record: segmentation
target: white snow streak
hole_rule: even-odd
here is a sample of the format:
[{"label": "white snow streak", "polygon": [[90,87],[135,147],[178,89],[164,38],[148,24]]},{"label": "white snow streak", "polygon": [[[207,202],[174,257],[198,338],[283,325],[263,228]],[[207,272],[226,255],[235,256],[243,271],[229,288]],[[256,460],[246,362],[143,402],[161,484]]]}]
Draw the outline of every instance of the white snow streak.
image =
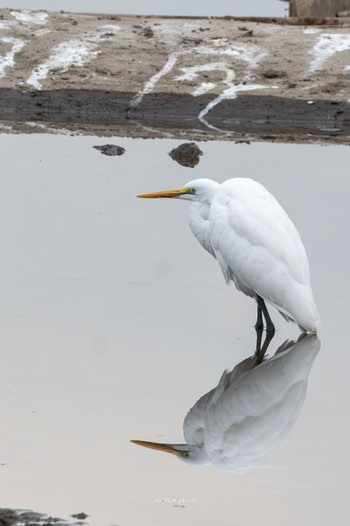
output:
[{"label": "white snow streak", "polygon": [[5,43],[12,44],[11,50],[5,55],[0,57],[0,78],[4,77],[6,68],[15,66],[15,61],[14,59],[16,54],[24,47],[25,43],[24,41],[19,39],[7,37],[4,37],[0,40]]},{"label": "white snow streak", "polygon": [[[247,73],[244,78],[247,79],[252,69],[256,67],[261,59],[268,53],[259,47],[254,45],[238,43],[234,43],[227,46],[227,39],[217,39],[215,48],[203,46],[178,52],[172,53],[168,56],[168,60],[160,71],[150,78],[144,85],[143,89],[130,100],[130,107],[134,108],[141,103],[145,95],[153,91],[160,79],[172,71],[179,58],[188,55],[213,55],[221,57],[226,56],[241,60],[247,63]],[[205,65],[198,65],[188,68],[179,68],[192,75],[197,72],[202,68],[210,69],[210,63]],[[197,95],[204,93],[210,89],[207,82],[195,89],[193,93]],[[235,74],[232,65],[227,65],[226,72],[230,69],[233,81]],[[226,78],[226,85],[231,84]],[[184,78],[181,74],[180,78]],[[174,80],[179,80],[179,76],[178,78]]]},{"label": "white snow streak", "polygon": [[[35,68],[26,83],[38,90],[42,90],[42,80],[46,79],[50,72],[54,70],[64,72],[68,70],[71,66],[81,67],[89,61],[97,56],[98,52],[94,50],[98,47],[99,42],[103,41],[108,38],[98,32],[87,35],[85,39],[74,39],[60,43],[52,49],[52,53],[47,60]],[[100,26],[99,30],[110,32],[117,32],[120,26],[111,25]]]},{"label": "white snow streak", "polygon": [[[310,67],[310,71],[313,72],[322,69],[326,61],[330,58],[335,54],[339,52],[346,51],[350,50],[350,35],[342,34],[322,34],[317,41],[310,53],[314,57],[311,63]],[[345,69],[350,69],[350,64]]]},{"label": "white snow streak", "polygon": [[48,19],[48,14],[43,12],[33,12],[29,10],[23,10],[18,12],[16,11],[11,11],[11,15],[17,20],[21,22],[39,24],[46,24],[46,23]]}]

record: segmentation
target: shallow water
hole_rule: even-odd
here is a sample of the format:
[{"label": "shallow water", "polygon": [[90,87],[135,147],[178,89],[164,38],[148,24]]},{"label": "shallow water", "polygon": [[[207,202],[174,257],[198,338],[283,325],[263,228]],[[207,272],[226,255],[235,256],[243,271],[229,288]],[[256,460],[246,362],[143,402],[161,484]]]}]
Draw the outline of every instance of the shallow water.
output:
[{"label": "shallow water", "polygon": [[[181,167],[166,154],[182,141],[35,135],[4,135],[0,135],[0,238],[3,244],[0,271],[1,368],[0,411],[2,422],[0,465],[0,507],[27,508],[63,517],[83,510],[90,515],[89,525],[179,524],[238,524],[248,526],[268,516],[270,526],[304,524],[311,526],[348,524],[348,446],[350,437],[348,373],[350,362],[346,332],[350,302],[348,271],[350,265],[348,147],[274,144],[198,143],[204,153],[195,169]],[[231,287],[226,287],[217,263],[195,242],[187,224],[187,202],[135,199],[137,193],[180,186],[196,177],[210,177],[220,181],[233,176],[253,177],[264,184],[280,201],[299,228],[309,255],[314,292],[323,321],[320,333],[321,349],[311,368],[305,400],[295,424],[264,462],[246,475],[223,474],[213,466],[192,468],[178,461],[175,457],[135,446],[130,439],[183,443],[182,424],[187,412],[200,397],[216,386],[225,368],[231,369],[255,351],[255,304]],[[298,339],[298,329],[270,310],[278,331],[269,349],[270,357],[286,339]],[[112,142],[127,149],[122,157],[105,157],[92,146]]]},{"label": "shallow water", "polygon": [[227,15],[236,16],[285,16],[288,8],[287,4],[278,0],[237,0],[219,0],[214,3],[207,0],[203,0],[200,2],[184,0],[179,0],[175,3],[170,0],[132,0],[125,1],[123,0],[51,0],[49,7],[46,0],[0,0],[0,8],[5,8],[7,7],[21,9],[43,10],[58,11],[63,10],[71,12],[86,12],[130,14],[145,14],[195,16],[223,16]]}]

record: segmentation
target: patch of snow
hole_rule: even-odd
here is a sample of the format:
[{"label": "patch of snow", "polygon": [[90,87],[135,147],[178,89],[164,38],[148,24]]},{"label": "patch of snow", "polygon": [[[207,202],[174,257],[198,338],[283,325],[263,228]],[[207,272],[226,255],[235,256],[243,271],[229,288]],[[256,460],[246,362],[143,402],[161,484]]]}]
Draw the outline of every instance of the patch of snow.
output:
[{"label": "patch of snow", "polygon": [[[222,71],[226,73],[226,78],[222,82],[228,86],[231,86],[233,81],[235,78],[235,72],[230,66],[223,62],[212,62],[210,63],[204,64],[196,66],[184,67],[179,68],[183,71],[183,74],[176,77],[174,80],[178,81],[182,80],[187,81],[192,81],[197,78],[199,73],[213,71]],[[211,82],[202,82],[192,93],[193,96],[198,96],[208,92],[214,89],[217,85],[217,83]]]},{"label": "patch of snow", "polygon": [[317,28],[311,27],[309,27],[303,30],[304,35],[305,34],[316,34],[320,32],[321,30]]},{"label": "patch of snow", "polygon": [[41,81],[47,78],[50,71],[55,70],[67,71],[72,66],[83,66],[88,60],[97,55],[97,53],[92,50],[97,46],[93,43],[90,43],[79,40],[72,40],[63,42],[54,48],[52,54],[47,61],[36,67],[26,82],[38,90],[42,89]]},{"label": "patch of snow", "polygon": [[15,61],[14,59],[16,54],[21,51],[25,44],[25,41],[19,39],[7,37],[2,37],[1,41],[8,44],[12,44],[11,50],[3,56],[0,56],[0,78],[4,77],[6,68],[15,66]]},{"label": "patch of snow", "polygon": [[237,92],[249,91],[259,89],[266,89],[269,87],[258,84],[249,84],[251,85],[243,84],[239,84],[230,87],[225,90],[217,97],[209,103],[207,105],[200,113],[198,117],[199,120],[208,127],[214,129],[214,127],[207,122],[204,117],[206,116],[209,111],[213,109],[216,105],[220,103],[224,100],[233,100],[237,98]]},{"label": "patch of snow", "polygon": [[48,14],[44,12],[33,12],[29,10],[23,10],[19,11],[11,11],[11,15],[17,20],[21,22],[37,24],[46,24],[48,18]]},{"label": "patch of snow", "polygon": [[199,96],[204,94],[216,88],[217,84],[216,83],[208,82],[203,82],[202,84],[195,89],[192,93],[193,96]]},{"label": "patch of snow", "polygon": [[[27,80],[27,84],[32,86],[38,90],[42,90],[42,80],[46,79],[50,72],[59,70],[63,72],[67,71],[71,66],[81,67],[89,61],[97,56],[98,52],[95,50],[99,42],[109,39],[103,34],[99,34],[94,32],[87,35],[85,39],[74,39],[60,43],[51,50],[52,52],[48,59],[36,67],[32,72],[30,76]],[[115,33],[119,30],[119,26],[113,25],[105,25],[97,29]]]},{"label": "patch of snow", "polygon": [[[326,61],[335,54],[339,52],[346,51],[350,50],[350,35],[344,34],[322,34],[317,41],[310,53],[314,57],[311,63],[310,67],[310,71],[313,72],[322,69]],[[350,69],[349,65],[344,69]]]},{"label": "patch of snow", "polygon": [[47,133],[63,135],[80,135],[80,132],[77,132],[63,128],[51,128],[48,126],[42,123],[34,121],[28,121],[24,124],[31,128],[35,128],[40,130],[44,130]]},{"label": "patch of snow", "polygon": [[[232,57],[247,63],[247,70],[243,80],[249,79],[252,70],[257,67],[260,60],[267,55],[266,51],[255,45],[239,43],[234,43],[227,45],[226,39],[222,39],[215,47],[202,46],[188,49],[176,52],[170,54],[167,61],[161,70],[150,78],[144,85],[143,89],[131,99],[129,105],[133,108],[139,105],[142,101],[145,95],[153,91],[158,81],[172,70],[180,57],[187,55],[202,55],[225,57]],[[190,71],[199,71],[202,66],[199,64],[190,68],[181,68],[179,69]],[[235,74],[232,66],[227,65],[226,71],[230,70],[233,80]],[[199,86],[194,92],[198,96],[202,89],[206,89],[205,86]],[[210,63],[206,63],[204,68],[208,69]],[[181,76],[174,79],[177,80],[184,76]],[[230,85],[226,78],[226,85]]]},{"label": "patch of snow", "polygon": [[177,61],[178,55],[175,53],[171,53],[168,57],[167,61],[161,70],[150,78],[144,85],[143,89],[133,97],[129,103],[130,107],[134,107],[138,106],[141,102],[144,96],[149,93],[152,92],[158,81],[164,76],[172,70]]}]

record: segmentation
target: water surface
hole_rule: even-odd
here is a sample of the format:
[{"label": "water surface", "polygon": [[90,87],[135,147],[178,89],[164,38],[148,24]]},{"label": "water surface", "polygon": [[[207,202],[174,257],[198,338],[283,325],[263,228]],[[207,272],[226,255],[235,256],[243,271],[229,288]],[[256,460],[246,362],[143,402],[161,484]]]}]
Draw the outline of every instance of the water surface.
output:
[{"label": "water surface", "polygon": [[[35,135],[1,135],[0,218],[1,259],[0,270],[1,367],[0,410],[2,421],[0,468],[0,507],[27,508],[63,517],[82,510],[90,515],[90,525],[155,525],[184,523],[251,525],[268,515],[270,526],[300,524],[346,526],[348,518],[349,369],[350,362],[346,332],[350,302],[349,206],[348,148],[268,144],[198,143],[204,153],[195,169],[181,167],[166,154],[181,141]],[[233,176],[253,177],[264,184],[278,198],[301,231],[309,255],[314,291],[323,322],[320,334],[321,350],[312,365],[305,400],[295,424],[264,462],[245,475],[223,474],[213,466],[191,469],[172,456],[137,447],[128,440],[139,439],[183,443],[182,424],[187,412],[200,397],[216,386],[222,373],[248,358],[255,349],[255,304],[224,283],[218,264],[197,244],[187,225],[187,202],[138,200],[136,193],[180,186],[195,177],[210,177],[220,181]],[[298,338],[297,327],[287,323],[274,311],[270,311],[278,329],[269,351],[271,356],[285,340]],[[105,157],[92,146],[111,142],[127,148],[122,157]]]},{"label": "water surface", "polygon": [[49,6],[46,0],[0,0],[0,8],[9,8],[57,11],[64,10],[70,12],[112,13],[127,14],[146,14],[167,15],[174,16],[178,15],[187,16],[223,16],[227,15],[236,16],[285,16],[288,8],[287,4],[278,0],[265,0],[262,2],[259,0],[220,0],[214,3],[207,0],[202,0],[201,2],[193,1],[179,0],[175,3],[170,0],[130,0],[126,1],[120,0],[51,0]]}]

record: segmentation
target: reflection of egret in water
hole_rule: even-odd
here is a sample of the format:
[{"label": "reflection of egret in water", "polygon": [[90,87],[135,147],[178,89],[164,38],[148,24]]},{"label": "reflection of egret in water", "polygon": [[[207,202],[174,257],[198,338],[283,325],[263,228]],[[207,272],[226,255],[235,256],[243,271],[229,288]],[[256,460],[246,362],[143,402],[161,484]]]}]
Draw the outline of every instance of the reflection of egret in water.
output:
[{"label": "reflection of egret in water", "polygon": [[291,429],[302,407],[306,393],[308,376],[313,362],[320,348],[320,342],[315,335],[302,335],[297,342],[286,342],[280,346],[274,355],[262,362],[256,355],[241,362],[231,372],[225,371],[222,375],[217,386],[199,399],[189,412],[185,418],[183,428],[186,444],[161,444],[137,440],[131,441],[139,445],[166,452],[172,453],[192,465],[202,465],[213,464],[220,470],[237,474],[243,474],[252,470],[266,458]]}]

